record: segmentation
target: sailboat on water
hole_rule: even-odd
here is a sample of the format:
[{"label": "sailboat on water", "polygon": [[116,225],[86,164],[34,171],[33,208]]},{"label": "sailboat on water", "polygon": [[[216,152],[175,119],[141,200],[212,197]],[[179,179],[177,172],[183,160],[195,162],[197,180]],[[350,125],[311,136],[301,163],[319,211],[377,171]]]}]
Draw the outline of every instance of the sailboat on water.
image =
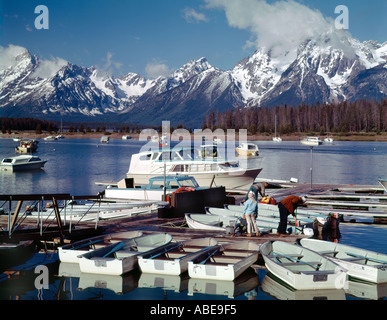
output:
[{"label": "sailboat on water", "polygon": [[278,136],[277,135],[277,117],[275,114],[275,136],[273,137],[273,141],[278,143],[282,142],[282,138]]}]

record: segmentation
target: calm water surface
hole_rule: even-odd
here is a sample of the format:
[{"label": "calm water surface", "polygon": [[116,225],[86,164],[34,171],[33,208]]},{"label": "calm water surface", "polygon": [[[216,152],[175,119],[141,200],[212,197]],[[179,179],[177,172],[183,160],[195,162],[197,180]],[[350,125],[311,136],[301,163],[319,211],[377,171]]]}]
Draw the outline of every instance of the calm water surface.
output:
[{"label": "calm water surface", "polygon": [[[96,276],[81,274],[76,266],[60,264],[55,255],[36,255],[30,260],[30,265],[46,264],[50,271],[50,284],[48,290],[36,290],[34,284],[35,275],[31,266],[18,280],[12,281],[0,278],[0,299],[5,300],[13,299],[78,300],[135,300],[139,299],[160,300],[225,300],[232,299],[241,300],[254,299],[258,300],[275,299],[303,299],[301,293],[295,294],[270,279],[264,270],[258,271],[258,276],[254,273],[248,273],[236,283],[195,281],[186,277],[159,277],[133,272],[123,277]],[[131,154],[138,152],[145,142],[135,141],[111,140],[109,144],[101,144],[98,139],[66,139],[47,142],[41,140],[36,155],[48,161],[42,171],[16,173],[0,172],[0,194],[69,193],[73,195],[92,195],[104,190],[102,186],[96,186],[94,182],[109,181],[117,181],[122,178],[128,170]],[[332,145],[323,145],[312,149],[297,142],[285,142],[279,143],[257,141],[262,159],[261,163],[263,170],[259,177],[284,180],[297,177],[300,182],[310,182],[312,169],[312,183],[377,185],[377,177],[387,177],[387,143],[375,142],[336,142]],[[342,242],[387,254],[387,227],[377,226],[341,224]],[[327,298],[338,299],[373,299],[387,297],[387,290],[383,286],[355,285],[346,292],[323,293]],[[15,155],[14,148],[18,143],[8,139],[0,139],[0,158]]]}]

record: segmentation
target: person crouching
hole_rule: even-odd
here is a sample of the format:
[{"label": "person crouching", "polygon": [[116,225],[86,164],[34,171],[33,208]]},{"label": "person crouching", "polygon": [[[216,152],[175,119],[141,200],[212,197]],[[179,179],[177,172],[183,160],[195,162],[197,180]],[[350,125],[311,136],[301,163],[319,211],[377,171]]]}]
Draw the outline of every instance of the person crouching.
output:
[{"label": "person crouching", "polygon": [[254,236],[259,234],[258,229],[256,225],[256,216],[258,209],[257,201],[256,200],[253,192],[251,190],[248,194],[248,199],[244,204],[244,208],[243,213],[247,223],[247,236],[249,237]]}]

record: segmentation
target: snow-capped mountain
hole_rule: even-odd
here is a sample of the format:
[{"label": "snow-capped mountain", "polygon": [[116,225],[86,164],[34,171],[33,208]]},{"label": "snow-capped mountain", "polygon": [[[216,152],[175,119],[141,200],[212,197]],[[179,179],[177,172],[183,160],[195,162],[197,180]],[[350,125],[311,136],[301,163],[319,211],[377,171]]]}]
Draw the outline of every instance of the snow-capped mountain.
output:
[{"label": "snow-capped mountain", "polygon": [[191,125],[200,125],[205,114],[212,110],[224,111],[236,107],[291,105],[348,100],[352,101],[364,98],[371,99],[382,99],[387,97],[387,43],[381,44],[374,41],[361,42],[351,37],[348,33],[335,31],[323,34],[315,38],[306,40],[297,48],[284,52],[275,54],[270,50],[258,49],[253,55],[242,60],[231,70],[224,71],[211,66],[205,58],[190,61],[167,77],[148,79],[133,73],[118,77],[107,75],[93,67],[87,68],[77,66],[61,59],[49,62],[40,60],[21,47],[10,46],[3,50],[9,50],[0,64],[0,113],[7,116],[41,116],[55,118],[67,116],[90,117],[97,121],[99,116],[117,121],[158,125],[164,120]]}]

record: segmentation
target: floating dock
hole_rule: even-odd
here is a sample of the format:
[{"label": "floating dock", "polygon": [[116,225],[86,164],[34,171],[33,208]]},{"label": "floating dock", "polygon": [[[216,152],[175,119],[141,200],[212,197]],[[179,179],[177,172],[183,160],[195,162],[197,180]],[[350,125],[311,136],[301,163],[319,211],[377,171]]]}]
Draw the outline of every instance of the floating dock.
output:
[{"label": "floating dock", "polygon": [[[144,202],[143,206],[149,206],[149,212],[131,216],[125,216],[103,220],[89,221],[80,221],[73,226],[63,220],[56,203],[60,199],[72,200],[77,199],[96,199],[95,196],[74,197],[67,194],[51,195],[0,195],[0,201],[17,202],[12,215],[0,215],[0,226],[3,230],[0,234],[3,241],[15,237],[22,239],[32,238],[37,240],[46,241],[59,238],[61,244],[68,238],[88,237],[93,234],[117,232],[128,230],[140,230],[145,233],[166,232],[171,233],[176,240],[182,240],[200,237],[214,237],[220,242],[251,240],[259,243],[278,238],[276,234],[265,234],[260,237],[232,236],[223,232],[207,231],[191,229],[186,226],[184,217],[174,218],[159,218],[157,210],[151,210],[150,204]],[[331,212],[338,213],[343,217],[343,221],[349,219],[352,223],[355,219],[362,218],[373,219],[373,223],[387,223],[387,195],[382,187],[374,186],[334,185],[322,184],[292,183],[279,187],[272,183],[267,190],[267,194],[274,197],[277,201],[289,195],[307,196],[306,208],[327,214]],[[14,228],[20,225],[17,221],[23,201],[32,200],[40,200],[44,198],[53,202],[56,221],[52,227],[52,221],[47,225],[39,225],[38,217],[24,216],[22,222],[24,228]],[[232,193],[237,204],[244,198],[245,194]],[[301,236],[291,235],[280,240],[293,242]]]}]

